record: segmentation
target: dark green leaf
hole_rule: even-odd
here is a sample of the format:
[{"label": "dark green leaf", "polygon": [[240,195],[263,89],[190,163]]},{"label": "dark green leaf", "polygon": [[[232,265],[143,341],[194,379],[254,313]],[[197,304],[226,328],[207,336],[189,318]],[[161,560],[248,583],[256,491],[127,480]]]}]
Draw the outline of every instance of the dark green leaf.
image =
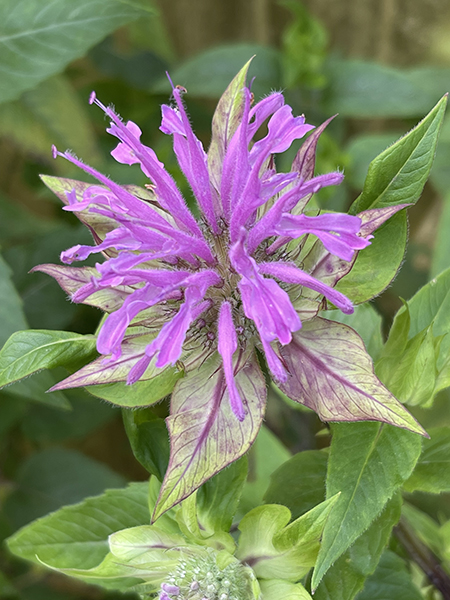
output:
[{"label": "dark green leaf", "polygon": [[390,537],[393,526],[398,522],[401,512],[401,494],[397,492],[380,515],[372,524],[367,531],[363,533],[349,549],[339,558],[325,575],[314,595],[314,600],[352,600],[362,588],[367,577],[373,573]]},{"label": "dark green leaf", "polygon": [[78,502],[87,496],[101,493],[105,488],[122,486],[126,483],[123,478],[105,465],[87,457],[77,451],[60,448],[50,448],[34,454],[22,464],[17,477],[16,488],[6,501],[4,507],[5,513],[16,528],[59,508],[63,505]]},{"label": "dark green leaf", "polygon": [[429,430],[430,439],[424,440],[422,453],[411,476],[404,484],[404,489],[408,492],[412,492],[417,490],[430,493],[438,493],[450,491],[450,429],[447,427],[437,427]]},{"label": "dark green leaf", "polygon": [[286,505],[291,511],[293,518],[297,518],[324,500],[325,496],[325,485],[328,455],[326,451],[308,450],[297,454],[285,462],[271,475],[270,484],[264,496],[265,503],[274,503]]},{"label": "dark green leaf", "polygon": [[33,88],[43,80],[63,70],[71,61],[84,55],[87,50],[117,28],[137,18],[150,8],[149,3],[142,0],[78,0],[75,5],[71,0],[55,0],[50,4],[45,0],[4,0],[0,6],[0,71],[2,82],[0,102],[16,99],[23,92]]},{"label": "dark green leaf", "polygon": [[168,433],[164,420],[158,417],[149,409],[143,409],[133,410],[123,409],[122,413],[126,431],[133,453],[136,458],[149,473],[154,475],[162,482],[169,460],[169,455],[170,451]]},{"label": "dark green leaf", "polygon": [[357,596],[357,600],[394,600],[423,600],[423,596],[413,582],[410,574],[404,561],[398,556],[391,551],[387,551],[383,554],[378,567],[374,574],[369,577],[362,592]]},{"label": "dark green leaf", "polygon": [[322,543],[312,582],[313,589],[317,587],[323,576],[333,564],[371,524],[378,515],[399,486],[409,477],[419,457],[421,450],[421,438],[407,431],[376,423],[334,424],[327,478],[327,496],[330,497],[340,491],[341,496],[326,525]]}]

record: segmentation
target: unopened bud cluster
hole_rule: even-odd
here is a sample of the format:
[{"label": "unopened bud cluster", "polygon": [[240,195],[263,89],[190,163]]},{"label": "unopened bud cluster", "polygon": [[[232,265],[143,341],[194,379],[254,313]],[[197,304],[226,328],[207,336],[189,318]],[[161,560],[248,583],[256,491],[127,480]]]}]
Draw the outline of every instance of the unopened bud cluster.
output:
[{"label": "unopened bud cluster", "polygon": [[249,568],[234,560],[222,568],[217,564],[217,555],[213,553],[208,553],[200,557],[187,557],[180,560],[175,570],[170,573],[166,581],[162,583],[159,595],[159,600],[249,600],[254,597],[252,590],[252,584],[253,574]]}]

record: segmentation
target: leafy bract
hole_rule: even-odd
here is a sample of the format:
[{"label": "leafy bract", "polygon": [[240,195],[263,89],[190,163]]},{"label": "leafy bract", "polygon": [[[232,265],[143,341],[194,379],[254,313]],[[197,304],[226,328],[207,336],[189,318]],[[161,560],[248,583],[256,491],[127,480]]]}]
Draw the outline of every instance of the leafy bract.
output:
[{"label": "leafy bract", "polygon": [[132,2],[125,0],[80,0],[74,4],[71,0],[54,0],[50,4],[45,0],[18,0],[6,0],[0,4],[0,72],[2,83],[0,102],[16,99],[23,92],[32,88],[45,79],[63,70],[67,64],[85,54],[87,50],[117,28],[137,18],[150,8],[147,2],[136,0]]},{"label": "leafy bract", "polygon": [[286,383],[279,385],[284,393],[292,399],[311,408],[325,421],[351,421],[374,420],[385,422],[426,435],[418,423],[383,385],[374,374],[372,361],[367,353],[360,337],[350,328],[343,324],[319,318],[304,322],[301,330],[293,335],[292,341],[289,345],[281,347],[281,354],[287,365],[290,375]]},{"label": "leafy bract", "polygon": [[280,600],[281,598],[284,600],[312,600],[311,596],[300,583],[294,583],[280,579],[272,579],[268,580],[262,580],[260,584],[263,600]]},{"label": "leafy bract", "polygon": [[255,508],[242,519],[239,525],[240,534],[237,557],[251,567],[257,576],[263,579],[282,579],[294,582],[299,580],[314,565],[319,547],[319,541],[327,519],[339,496],[335,496],[320,504],[288,525],[291,518],[291,514],[288,508],[280,505],[265,505]]},{"label": "leafy bract", "polygon": [[249,67],[251,61],[248,61],[230,83],[218,102],[212,121],[212,132],[211,143],[208,152],[208,165],[212,179],[217,189],[220,189],[223,158],[224,158],[228,145],[239,124],[243,114],[245,97],[243,92]]},{"label": "leafy bract", "polygon": [[64,331],[36,330],[28,330],[14,333],[5,344],[0,352],[0,388],[27,377],[43,369],[49,369],[61,366],[68,366],[88,360],[95,352],[95,337],[90,335],[86,336]]},{"label": "leafy bract", "polygon": [[17,532],[8,540],[8,546],[14,554],[37,563],[42,562],[56,569],[70,568],[89,569],[99,564],[109,552],[108,537],[111,533],[127,528],[148,523],[150,519],[147,498],[148,485],[144,483],[132,483],[126,489],[109,490],[100,496],[88,498],[78,504],[64,507],[28,525]]},{"label": "leafy bract", "polygon": [[261,425],[265,407],[266,391],[265,381],[258,365],[254,350],[238,355],[234,368],[237,385],[244,403],[246,414],[244,419],[241,423],[231,410],[221,360],[215,356],[198,369],[190,373],[178,383],[173,392],[171,403],[171,415],[166,419],[171,441],[171,454],[168,469],[161,488],[159,500],[155,510],[154,519],[186,497],[212,476],[243,455],[249,448],[255,439]]},{"label": "leafy bract", "polygon": [[419,457],[421,449],[421,438],[407,431],[377,423],[365,423],[351,424],[334,424],[327,478],[327,496],[331,497],[340,491],[341,496],[325,527],[322,543],[312,581],[312,589],[316,588],[323,576],[331,566],[371,524],[397,489],[410,475]]},{"label": "leafy bract", "polygon": [[388,503],[383,511],[372,524],[355,542],[333,565],[322,580],[314,595],[314,600],[352,600],[363,587],[367,577],[373,573],[388,542],[394,525],[398,522],[401,512],[401,495],[398,491]]},{"label": "leafy bract", "polygon": [[424,440],[422,452],[413,472],[404,484],[404,489],[408,492],[421,491],[431,493],[450,492],[450,429],[447,427],[438,427],[429,430],[430,439]]}]

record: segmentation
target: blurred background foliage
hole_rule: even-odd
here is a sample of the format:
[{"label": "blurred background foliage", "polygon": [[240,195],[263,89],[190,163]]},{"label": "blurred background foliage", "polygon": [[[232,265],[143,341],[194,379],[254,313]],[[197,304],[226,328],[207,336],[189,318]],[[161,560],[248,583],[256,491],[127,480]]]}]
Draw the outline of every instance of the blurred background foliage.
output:
[{"label": "blurred background foliage", "polygon": [[[345,169],[345,183],[337,190],[321,192],[318,201],[329,210],[345,210],[361,191],[369,162],[426,114],[450,86],[450,4],[444,0],[248,0],[159,0],[3,0],[0,6],[0,344],[14,331],[29,328],[65,329],[81,333],[94,332],[100,313],[89,307],[70,304],[54,281],[41,273],[27,274],[38,263],[57,262],[61,251],[77,243],[89,243],[89,235],[39,180],[39,173],[83,179],[69,162],[51,160],[50,145],[72,149],[77,155],[121,183],[145,184],[140,168],[117,164],[108,154],[116,144],[106,133],[103,113],[86,102],[92,89],[103,102],[114,104],[121,115],[140,124],[144,143],[154,148],[187,196],[191,196],[171,152],[171,137],[160,133],[160,105],[168,100],[171,90],[164,72],[168,70],[175,83],[187,87],[186,101],[195,130],[207,147],[214,104],[234,75],[253,54],[253,90],[257,98],[274,89],[283,89],[296,114],[306,113],[307,121],[317,125],[332,114],[339,113],[319,142],[317,172]],[[1,540],[24,524],[61,506],[148,475],[132,455],[119,410],[80,390],[45,395],[45,390],[65,373],[45,373],[0,392],[0,536]],[[432,174],[421,201],[410,211],[410,241],[403,268],[393,285],[374,302],[386,330],[402,299],[409,299],[424,283],[450,265],[450,119],[444,125]],[[262,497],[268,474],[293,452],[324,447],[329,439],[321,424],[309,410],[294,410],[273,390],[262,440],[253,450],[252,494]],[[24,600],[75,600],[119,597],[24,564],[0,551],[0,597]],[[450,518],[448,495],[430,496],[416,494],[410,499],[437,524]],[[450,423],[450,398],[443,392],[431,410],[414,412],[425,427]],[[296,146],[278,161],[286,167],[296,150]],[[164,403],[155,409],[158,416],[165,416]]]}]

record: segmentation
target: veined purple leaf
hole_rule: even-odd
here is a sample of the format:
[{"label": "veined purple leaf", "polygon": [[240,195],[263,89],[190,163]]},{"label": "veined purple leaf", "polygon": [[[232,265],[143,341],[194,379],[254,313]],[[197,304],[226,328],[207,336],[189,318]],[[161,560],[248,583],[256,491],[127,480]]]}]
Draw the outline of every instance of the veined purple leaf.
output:
[{"label": "veined purple leaf", "polygon": [[222,165],[228,144],[236,130],[241,120],[244,107],[245,99],[244,90],[247,73],[251,62],[251,58],[233,79],[225,91],[218,103],[212,121],[212,134],[211,143],[208,152],[208,166],[211,180],[216,189],[220,191],[220,186],[222,170]]},{"label": "veined purple leaf", "polygon": [[351,421],[374,420],[388,423],[426,436],[427,434],[403,406],[381,383],[374,373],[372,360],[365,350],[364,343],[356,332],[347,325],[319,318],[303,323],[303,328],[294,334],[292,343],[279,349],[290,373],[287,382],[280,385],[281,390],[292,399],[316,411],[323,421]]},{"label": "veined purple leaf", "polygon": [[243,421],[238,420],[231,409],[222,365],[218,358],[214,357],[197,370],[189,374],[177,384],[172,396],[171,407],[171,415],[166,419],[171,441],[171,454],[168,469],[162,485],[158,502],[153,517],[154,521],[166,511],[189,495],[215,474],[247,452],[257,435],[264,415],[266,395],[266,387],[263,375],[259,367],[254,350],[240,354],[234,366],[236,382],[246,413]]}]

